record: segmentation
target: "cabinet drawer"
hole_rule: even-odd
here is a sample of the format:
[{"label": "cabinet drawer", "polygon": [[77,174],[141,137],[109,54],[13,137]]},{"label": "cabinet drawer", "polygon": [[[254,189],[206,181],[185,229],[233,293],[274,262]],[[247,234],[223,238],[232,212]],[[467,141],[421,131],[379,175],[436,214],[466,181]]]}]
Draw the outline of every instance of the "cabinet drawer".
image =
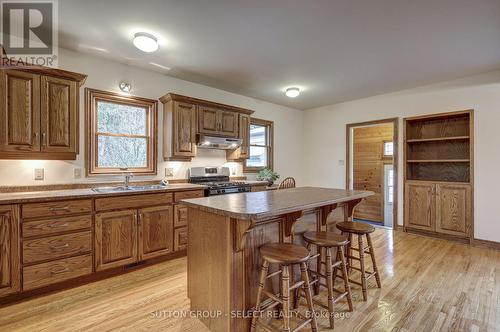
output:
[{"label": "cabinet drawer", "polygon": [[195,198],[204,197],[204,191],[202,190],[195,190],[193,191],[175,192],[174,194],[175,202],[179,202],[179,201],[184,199]]},{"label": "cabinet drawer", "polygon": [[41,261],[60,258],[65,256],[86,253],[92,251],[91,231],[48,237],[39,239],[27,240],[23,241],[23,263],[35,263]]},{"label": "cabinet drawer", "polygon": [[24,222],[22,226],[23,232],[23,237],[42,236],[46,235],[50,235],[56,233],[68,231],[81,230],[91,228],[92,222],[92,215],[87,215],[85,216],[67,217],[48,219],[36,221]]},{"label": "cabinet drawer", "polygon": [[179,227],[188,225],[187,224],[187,207],[185,206],[179,205],[175,205],[174,208],[174,227]]},{"label": "cabinet drawer", "polygon": [[87,255],[58,260],[23,268],[23,290],[28,290],[38,288],[63,281],[90,274],[92,273],[92,255]]},{"label": "cabinet drawer", "polygon": [[100,211],[120,209],[128,209],[139,208],[158,205],[168,204],[172,203],[173,199],[173,193],[160,193],[158,194],[149,194],[126,196],[120,196],[96,199],[95,202],[96,211]]},{"label": "cabinet drawer", "polygon": [[188,236],[188,232],[187,227],[182,227],[174,230],[174,251],[178,251],[183,250],[187,248]]},{"label": "cabinet drawer", "polygon": [[44,217],[66,215],[82,213],[92,213],[92,200],[71,200],[69,201],[59,201],[39,203],[34,203],[26,204],[22,205],[22,218],[31,218]]}]

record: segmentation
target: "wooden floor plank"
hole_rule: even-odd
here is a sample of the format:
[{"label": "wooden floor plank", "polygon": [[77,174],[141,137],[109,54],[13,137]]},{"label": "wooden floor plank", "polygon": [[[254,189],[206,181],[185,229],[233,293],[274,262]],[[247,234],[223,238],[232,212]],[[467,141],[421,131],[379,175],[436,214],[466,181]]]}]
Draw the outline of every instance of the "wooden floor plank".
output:
[{"label": "wooden floor plank", "polygon": [[[382,289],[376,289],[374,277],[368,283],[368,301],[363,303],[360,286],[353,285],[354,313],[347,312],[347,304],[344,300],[335,305],[340,317],[336,320],[335,331],[500,331],[500,252],[490,249],[476,248],[451,242],[378,228],[373,237],[382,283]],[[198,319],[189,316],[186,277],[186,258],[180,258],[119,276],[0,308],[0,331],[161,331],[188,332],[209,331]],[[326,311],[322,309],[318,323],[320,331],[329,331],[329,324]],[[342,288],[341,281],[337,278],[337,287]],[[320,299],[325,301],[325,294],[321,293]],[[174,312],[185,317],[173,316]],[[281,323],[276,321],[274,325],[278,327]]]}]

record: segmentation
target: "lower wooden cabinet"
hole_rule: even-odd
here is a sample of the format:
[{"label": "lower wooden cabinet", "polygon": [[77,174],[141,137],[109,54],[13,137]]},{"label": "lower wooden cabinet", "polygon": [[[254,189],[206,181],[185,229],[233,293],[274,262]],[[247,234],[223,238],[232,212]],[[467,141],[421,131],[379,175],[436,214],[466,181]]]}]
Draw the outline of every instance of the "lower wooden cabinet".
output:
[{"label": "lower wooden cabinet", "polygon": [[188,240],[188,231],[187,227],[179,227],[181,228],[176,228],[174,231],[174,250],[177,251],[185,250],[187,248]]},{"label": "lower wooden cabinet", "polygon": [[137,210],[124,210],[122,211],[108,212],[96,214],[95,219],[95,259],[96,271],[104,270],[110,268],[117,267],[133,263],[138,260],[138,237]]},{"label": "lower wooden cabinet", "polygon": [[405,184],[405,227],[413,229],[423,230],[462,237],[470,237],[472,220],[472,207],[471,186],[467,184],[419,182],[413,181]]},{"label": "lower wooden cabinet", "polygon": [[159,256],[165,255],[173,251],[173,207],[170,205],[167,206],[163,206],[147,208],[139,210],[139,259],[143,260]]},{"label": "lower wooden cabinet", "polygon": [[19,209],[15,206],[0,206],[0,296],[2,296],[20,291],[20,269],[19,226]]},{"label": "lower wooden cabinet", "polygon": [[447,184],[438,184],[436,187],[436,200],[437,204],[436,213],[436,231],[452,235],[464,236],[470,234],[470,228],[472,217],[471,215],[472,211],[471,204],[472,200],[471,193],[471,188],[469,185]]}]

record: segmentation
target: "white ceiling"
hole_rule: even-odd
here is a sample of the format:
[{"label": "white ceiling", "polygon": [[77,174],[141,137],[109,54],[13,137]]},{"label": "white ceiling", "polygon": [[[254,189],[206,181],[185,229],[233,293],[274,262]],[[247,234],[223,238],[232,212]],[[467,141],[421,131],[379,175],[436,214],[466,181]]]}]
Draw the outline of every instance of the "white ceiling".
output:
[{"label": "white ceiling", "polygon": [[[60,46],[79,51],[112,58],[118,61],[152,69],[176,77],[299,109],[306,109],[452,79],[500,68],[500,0],[197,0],[104,0],[61,0],[59,6]],[[160,39],[160,50],[153,54],[142,53],[132,45],[132,35],[138,31],[152,32]],[[283,91],[288,86],[300,86],[303,92],[297,99],[285,98]],[[153,66],[152,62],[171,69]]]}]

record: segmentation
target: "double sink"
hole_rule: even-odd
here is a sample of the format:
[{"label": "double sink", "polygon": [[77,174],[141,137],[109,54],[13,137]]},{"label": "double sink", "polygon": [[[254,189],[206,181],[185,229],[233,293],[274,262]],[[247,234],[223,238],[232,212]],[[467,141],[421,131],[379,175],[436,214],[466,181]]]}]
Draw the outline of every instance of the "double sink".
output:
[{"label": "double sink", "polygon": [[153,185],[140,185],[112,187],[107,187],[93,188],[92,190],[99,193],[107,193],[128,192],[139,191],[158,190],[165,189],[168,187],[167,186],[160,184],[155,184]]}]

